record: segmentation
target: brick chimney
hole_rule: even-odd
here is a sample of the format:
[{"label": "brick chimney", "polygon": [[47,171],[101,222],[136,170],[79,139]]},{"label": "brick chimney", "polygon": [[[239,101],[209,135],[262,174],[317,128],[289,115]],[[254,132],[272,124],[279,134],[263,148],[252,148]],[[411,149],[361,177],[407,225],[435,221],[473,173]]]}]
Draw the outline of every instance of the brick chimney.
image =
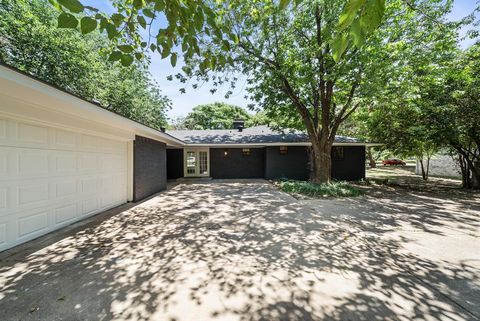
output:
[{"label": "brick chimney", "polygon": [[237,129],[239,132],[243,132],[241,131],[243,130],[245,121],[243,120],[234,120],[233,123],[233,129]]}]

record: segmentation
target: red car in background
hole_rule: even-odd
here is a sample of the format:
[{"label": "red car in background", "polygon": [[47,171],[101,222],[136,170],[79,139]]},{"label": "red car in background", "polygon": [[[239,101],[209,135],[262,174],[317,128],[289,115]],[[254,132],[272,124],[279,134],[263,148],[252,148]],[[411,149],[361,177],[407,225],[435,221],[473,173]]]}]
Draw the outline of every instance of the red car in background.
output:
[{"label": "red car in background", "polygon": [[397,159],[387,159],[382,161],[383,166],[391,165],[392,166],[398,166],[396,165],[406,166],[406,163],[404,161]]}]

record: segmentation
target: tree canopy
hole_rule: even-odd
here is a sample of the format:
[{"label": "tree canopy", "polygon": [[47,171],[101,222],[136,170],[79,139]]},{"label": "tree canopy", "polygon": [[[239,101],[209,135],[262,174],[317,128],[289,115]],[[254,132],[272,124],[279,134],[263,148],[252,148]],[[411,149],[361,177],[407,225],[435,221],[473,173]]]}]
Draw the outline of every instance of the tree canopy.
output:
[{"label": "tree canopy", "polygon": [[157,85],[151,81],[146,65],[134,64],[127,68],[123,68],[108,61],[102,52],[108,45],[108,39],[97,31],[82,37],[77,31],[57,29],[57,14],[46,0],[33,1],[23,0],[12,1],[0,0],[0,59],[3,63],[15,67],[85,99],[97,102],[109,109],[150,126],[157,128],[165,125],[165,111],[170,105],[169,99],[163,95]]},{"label": "tree canopy", "polygon": [[220,102],[196,106],[185,118],[184,122],[187,129],[231,129],[234,120],[242,120],[247,121],[251,119],[252,117],[246,110],[238,106],[228,104]]},{"label": "tree canopy", "polygon": [[[331,148],[335,135],[343,122],[360,107],[375,101],[382,101],[381,95],[386,84],[402,83],[411,74],[410,65],[420,65],[435,47],[439,46],[445,33],[439,25],[443,24],[452,2],[439,3],[433,0],[418,0],[414,7],[405,5],[403,0],[378,1],[344,0],[323,1],[315,0],[289,1],[189,1],[184,3],[159,0],[149,1],[117,2],[117,12],[108,16],[92,8],[84,7],[75,0],[52,0],[62,12],[59,18],[59,26],[74,28],[79,24],[81,32],[88,33],[97,26],[108,34],[115,48],[110,56],[111,60],[119,60],[125,65],[141,56],[141,50],[148,47],[166,57],[170,55],[172,64],[176,65],[177,53],[172,50],[180,50],[187,65],[176,78],[185,83],[192,78],[202,81],[208,80],[219,86],[226,84],[235,85],[235,73],[239,71],[249,76],[247,90],[250,96],[267,114],[281,123],[305,129],[311,140],[312,182],[330,182]],[[165,28],[160,27],[152,33],[154,42],[142,41],[141,29],[148,30],[149,37],[156,15],[161,13],[165,15],[167,22]],[[88,15],[74,17],[66,11]],[[431,20],[420,14],[426,10]],[[446,31],[455,33],[454,28]],[[219,72],[213,75],[209,71]]]},{"label": "tree canopy", "polygon": [[[326,182],[330,180],[331,148],[335,135],[351,115],[367,115],[367,123],[376,124],[378,131],[388,118],[392,125],[386,132],[385,139],[391,141],[391,148],[399,153],[420,155],[420,150],[429,150],[440,141],[431,138],[426,144],[419,137],[445,137],[449,135],[435,135],[437,129],[421,121],[437,114],[439,105],[448,106],[456,126],[457,141],[475,143],[475,130],[458,122],[465,114],[477,119],[471,94],[472,90],[465,69],[459,74],[445,71],[444,62],[454,60],[458,53],[458,31],[466,23],[472,23],[475,18],[474,13],[458,22],[447,22],[446,17],[452,6],[452,1],[420,0],[414,2],[399,0],[323,0],[195,1],[182,2],[161,0],[116,1],[116,12],[107,15],[94,8],[84,6],[76,0],[51,0],[61,12],[58,18],[58,26],[78,29],[85,34],[98,28],[107,34],[111,45],[110,59],[127,66],[137,59],[143,59],[145,50],[157,52],[164,58],[169,56],[173,66],[181,52],[186,65],[175,77],[185,84],[191,84],[193,79],[212,82],[214,86],[236,85],[235,73],[241,72],[249,77],[247,87],[250,98],[263,110],[262,115],[278,126],[306,129],[311,141],[312,182]],[[162,15],[167,19],[165,25],[159,26],[154,23],[156,18]],[[460,104],[470,106],[461,116],[458,112]],[[394,141],[394,137],[405,127],[401,141]],[[465,158],[470,170],[477,165]],[[471,156],[477,151],[459,149]],[[478,31],[468,31],[469,36],[478,36]],[[469,94],[465,96],[462,86],[469,89]],[[440,91],[442,87],[451,88],[450,92]],[[455,63],[465,63],[466,56]],[[430,104],[432,100],[436,102],[436,109]]]}]

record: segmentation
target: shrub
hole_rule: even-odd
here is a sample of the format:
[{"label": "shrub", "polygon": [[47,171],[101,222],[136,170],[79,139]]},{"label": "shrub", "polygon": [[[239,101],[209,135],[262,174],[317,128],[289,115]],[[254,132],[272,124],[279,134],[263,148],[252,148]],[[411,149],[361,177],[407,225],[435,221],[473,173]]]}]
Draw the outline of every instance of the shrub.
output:
[{"label": "shrub", "polygon": [[289,193],[298,194],[304,195],[312,197],[353,197],[358,196],[364,193],[359,189],[346,182],[334,182],[326,184],[314,184],[310,182],[304,181],[285,181],[280,183],[280,189],[285,192]]}]

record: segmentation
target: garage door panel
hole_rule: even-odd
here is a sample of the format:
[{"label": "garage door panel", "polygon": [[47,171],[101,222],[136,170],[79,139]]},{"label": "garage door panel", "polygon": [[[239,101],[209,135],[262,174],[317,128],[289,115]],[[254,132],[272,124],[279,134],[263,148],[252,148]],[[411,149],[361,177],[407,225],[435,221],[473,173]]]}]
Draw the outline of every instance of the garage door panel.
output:
[{"label": "garage door panel", "polygon": [[18,187],[17,190],[18,207],[27,206],[32,204],[35,205],[41,202],[49,200],[49,185],[47,181],[42,183],[30,184],[23,186]]},{"label": "garage door panel", "polygon": [[7,229],[6,224],[4,224],[0,223],[0,247],[4,245],[6,243],[7,237],[6,233]]},{"label": "garage door panel", "polygon": [[0,119],[0,141],[5,140],[6,140],[7,134],[7,121],[4,119]]},{"label": "garage door panel", "polygon": [[22,238],[35,233],[37,234],[43,230],[46,230],[48,227],[48,211],[41,211],[22,217],[18,218],[18,238]]},{"label": "garage door panel", "polygon": [[7,207],[7,196],[8,198],[7,188],[5,187],[0,187],[0,214],[1,212],[1,211],[6,209]]},{"label": "garage door panel", "polygon": [[76,149],[78,142],[77,143],[78,136],[79,135],[74,132],[59,129],[55,129],[57,130],[54,130],[54,142],[53,140],[54,147],[61,149]]},{"label": "garage door panel", "polygon": [[40,126],[26,123],[19,122],[15,125],[17,125],[17,136],[18,142],[31,146],[32,143],[37,147],[44,145],[43,147],[47,147],[49,140],[49,128],[44,126]]},{"label": "garage door panel", "polygon": [[69,204],[65,206],[62,206],[55,208],[54,213],[55,223],[56,225],[69,222],[76,218],[78,216],[77,209],[77,205],[78,204],[74,203],[73,204]]},{"label": "garage door panel", "polygon": [[54,230],[127,201],[127,142],[51,127],[3,118],[0,122],[0,192],[0,251]]},{"label": "garage door panel", "polygon": [[22,176],[26,176],[30,177],[30,175],[49,174],[49,155],[48,151],[42,150],[28,150],[24,149],[17,151],[13,151],[17,156],[17,164],[12,164],[14,168],[18,168],[18,175]]},{"label": "garage door panel", "polygon": [[58,152],[52,157],[54,157],[53,168],[53,172],[57,174],[61,174],[74,173],[77,171],[77,160],[78,154],[74,152]]},{"label": "garage door panel", "polygon": [[94,213],[98,210],[98,199],[96,198],[90,198],[82,200],[81,205],[81,215],[83,216],[90,215]]}]

